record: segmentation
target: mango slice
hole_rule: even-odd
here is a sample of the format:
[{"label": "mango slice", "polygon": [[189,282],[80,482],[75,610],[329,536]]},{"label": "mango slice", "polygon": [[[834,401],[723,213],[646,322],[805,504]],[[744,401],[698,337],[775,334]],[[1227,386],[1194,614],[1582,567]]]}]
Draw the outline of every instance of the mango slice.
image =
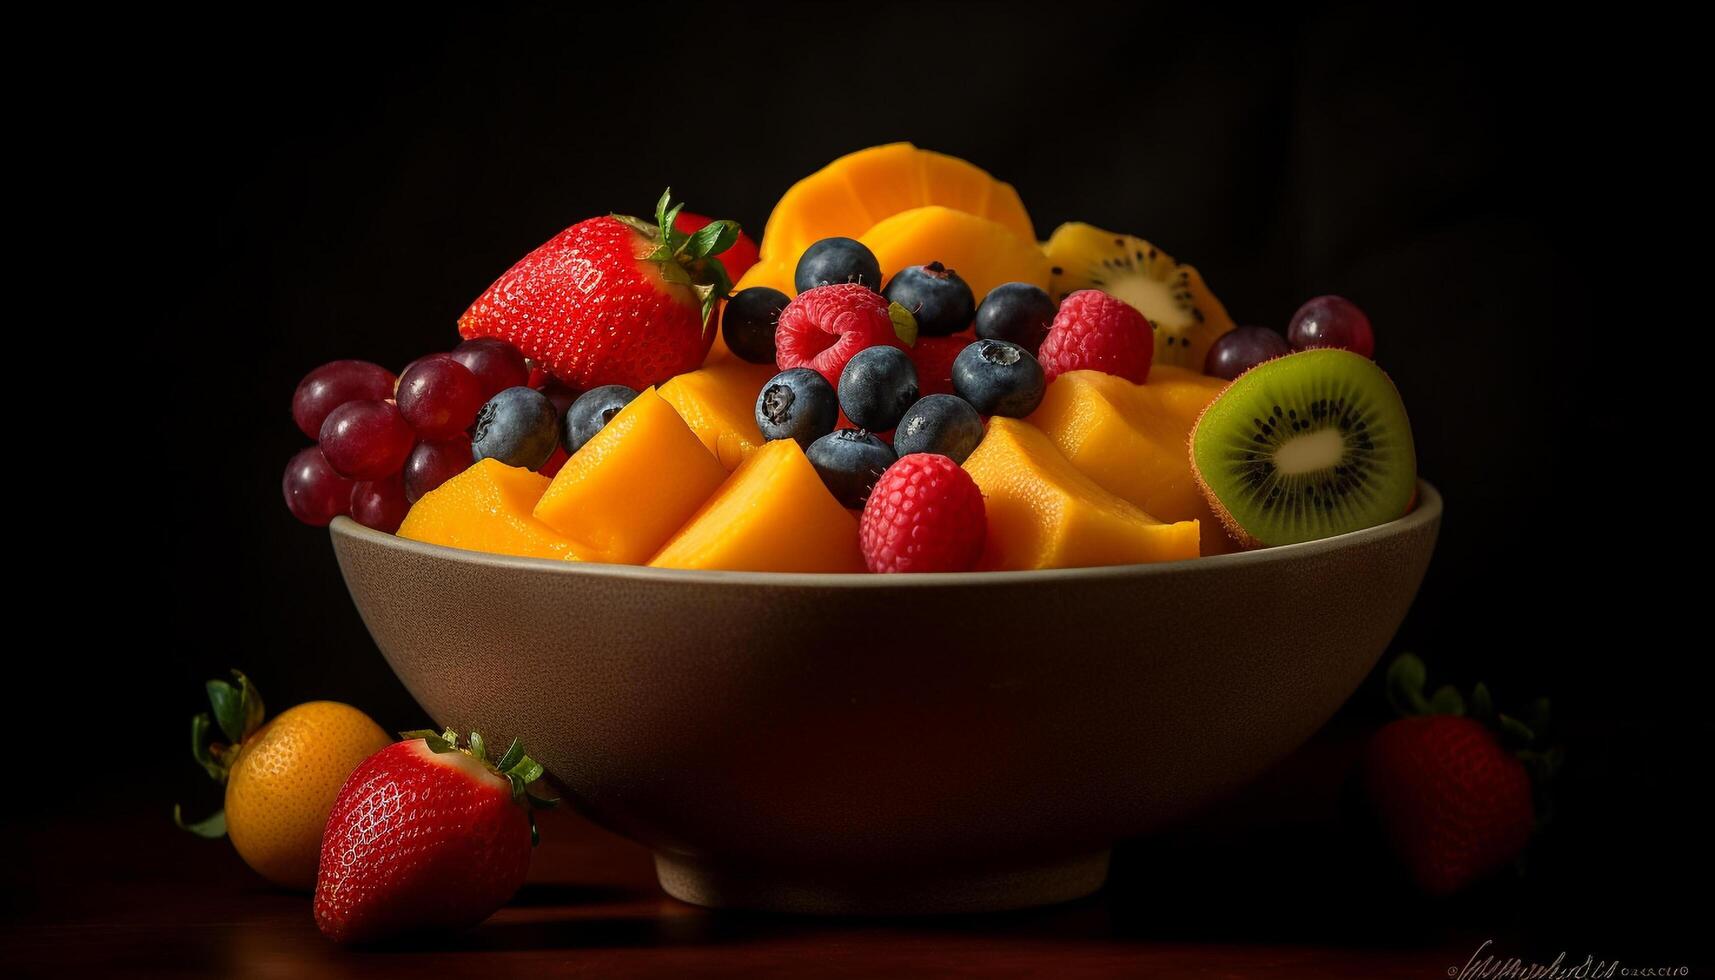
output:
[{"label": "mango slice", "polygon": [[1168,561],[1199,556],[1199,522],[1193,519],[1167,524],[1099,486],[1067,461],[1041,431],[1022,421],[998,416],[990,420],[986,437],[964,465],[986,497],[988,536],[980,568],[1002,570],[1077,567]]},{"label": "mango slice", "polygon": [[1037,411],[1026,420],[1044,433],[1072,465],[1103,488],[1164,521],[1199,520],[1202,552],[1205,556],[1236,550],[1200,491],[1190,465],[1189,434],[1202,410],[1225,386],[1225,381],[1172,365],[1154,365],[1146,384],[1138,385],[1114,375],[1088,370],[1068,372],[1054,380]]},{"label": "mango slice", "polygon": [[535,517],[569,539],[584,560],[630,564],[644,563],[722,483],[727,473],[712,453],[653,387],[642,392],[564,464],[534,509]]},{"label": "mango slice", "polygon": [[493,459],[483,459],[425,495],[412,507],[397,533],[401,537],[423,542],[470,550],[537,558],[579,558],[569,540],[534,517],[531,511],[549,486],[549,478],[528,470],[505,465]]},{"label": "mango slice", "polygon": [[752,454],[650,562],[651,567],[790,572],[861,572],[865,570],[859,545],[857,518],[833,497],[794,439],[771,441]]},{"label": "mango slice", "polygon": [[660,387],[659,396],[668,402],[728,472],[737,468],[741,462],[765,442],[755,423],[755,403],[762,388],[777,372],[776,366],[751,364],[731,356],[723,360],[707,364],[701,369],[676,376]]},{"label": "mango slice", "polygon": [[934,205],[894,214],[868,229],[859,239],[874,252],[886,278],[907,266],[937,261],[958,272],[970,286],[978,304],[990,289],[1005,282],[1020,281],[1046,288],[1050,278],[1050,262],[1034,241],[1019,238],[997,222],[951,208]]}]

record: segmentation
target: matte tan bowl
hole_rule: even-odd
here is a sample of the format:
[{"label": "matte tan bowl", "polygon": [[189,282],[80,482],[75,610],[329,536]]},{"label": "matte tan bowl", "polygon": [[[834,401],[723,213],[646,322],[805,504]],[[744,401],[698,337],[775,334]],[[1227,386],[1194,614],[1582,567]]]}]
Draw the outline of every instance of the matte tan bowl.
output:
[{"label": "matte tan bowl", "polygon": [[492,744],[519,735],[585,814],[655,850],[660,881],[669,894],[700,905],[841,914],[901,914],[998,910],[1073,899],[1101,887],[1114,841],[1154,831],[1235,789],[1304,742],[1349,697],[1389,644],[1431,561],[1443,504],[1426,482],[1414,513],[1383,526],[1312,543],[1166,564],[1031,572],[889,576],[685,572],[513,558],[425,545],[336,520],[331,536],[348,587],[377,645],[413,695],[441,725],[485,733]]}]

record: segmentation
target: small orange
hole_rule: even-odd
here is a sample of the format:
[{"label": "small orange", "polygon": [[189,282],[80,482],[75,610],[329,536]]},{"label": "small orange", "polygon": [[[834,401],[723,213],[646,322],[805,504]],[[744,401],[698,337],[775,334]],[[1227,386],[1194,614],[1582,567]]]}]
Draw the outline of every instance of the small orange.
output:
[{"label": "small orange", "polygon": [[[311,890],[315,885],[322,832],[339,789],[358,764],[393,741],[385,731],[364,713],[342,702],[318,701],[299,704],[264,724],[262,704],[248,678],[234,670],[238,685],[213,680],[208,685],[215,716],[199,715],[192,725],[198,759],[216,780],[225,782],[224,821],[219,815],[187,828],[205,836],[218,836],[222,828],[246,863],[263,877],[283,887]],[[216,723],[234,744],[203,747],[206,734]]]}]

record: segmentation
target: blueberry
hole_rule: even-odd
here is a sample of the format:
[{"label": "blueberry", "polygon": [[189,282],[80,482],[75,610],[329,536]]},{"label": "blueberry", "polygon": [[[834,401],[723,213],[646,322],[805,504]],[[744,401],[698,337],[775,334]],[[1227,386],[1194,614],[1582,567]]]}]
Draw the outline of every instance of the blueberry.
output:
[{"label": "blueberry", "polygon": [[818,438],[805,452],[829,490],[842,505],[850,509],[861,509],[876,481],[897,458],[893,449],[872,433],[859,429],[841,429]]},{"label": "blueberry", "polygon": [[796,267],[794,281],[796,292],[802,293],[819,286],[840,283],[857,282],[878,290],[881,283],[881,274],[878,260],[868,248],[856,240],[843,237],[833,237],[819,240],[804,251]]},{"label": "blueberry", "polygon": [[833,431],[837,420],[839,408],[834,389],[820,373],[810,368],[798,367],[781,372],[763,386],[755,405],[755,418],[760,431],[766,440],[793,438],[806,449],[819,438]]},{"label": "blueberry", "polygon": [[951,373],[955,392],[967,401],[981,414],[1024,418],[1040,404],[1046,390],[1045,374],[1039,362],[1023,347],[1015,343],[997,340],[979,340],[967,346],[955,359]]},{"label": "blueberry", "polygon": [[565,445],[568,453],[575,453],[593,438],[616,415],[637,396],[638,392],[624,385],[605,385],[590,390],[577,397],[565,414]]},{"label": "blueberry", "polygon": [[1034,356],[1045,338],[1055,316],[1056,308],[1048,293],[1031,283],[1011,282],[998,286],[987,294],[975,315],[975,333],[980,339],[1002,340],[1019,345]]},{"label": "blueberry", "polygon": [[962,465],[984,437],[984,424],[977,410],[962,398],[947,394],[931,394],[921,399],[906,412],[895,432],[893,446],[900,457],[914,453],[931,453],[944,455]]},{"label": "blueberry", "polygon": [[882,293],[889,301],[898,303],[915,315],[921,335],[946,336],[962,331],[973,319],[975,302],[971,287],[953,270],[947,269],[939,261],[920,266],[909,266],[894,275]]},{"label": "blueberry", "polygon": [[915,368],[905,351],[892,346],[878,345],[861,350],[849,360],[839,376],[838,403],[852,423],[871,431],[885,431],[895,427],[908,408],[917,401],[919,389]]},{"label": "blueberry", "polygon": [[504,388],[487,401],[477,413],[471,437],[472,458],[476,461],[491,457],[507,465],[536,470],[547,461],[560,442],[560,422],[552,401],[540,391],[524,386]]},{"label": "blueberry", "polygon": [[751,287],[733,294],[727,301],[721,317],[721,332],[726,345],[737,357],[750,363],[773,364],[776,358],[775,333],[779,312],[789,303],[789,298],[779,291],[768,287]]}]

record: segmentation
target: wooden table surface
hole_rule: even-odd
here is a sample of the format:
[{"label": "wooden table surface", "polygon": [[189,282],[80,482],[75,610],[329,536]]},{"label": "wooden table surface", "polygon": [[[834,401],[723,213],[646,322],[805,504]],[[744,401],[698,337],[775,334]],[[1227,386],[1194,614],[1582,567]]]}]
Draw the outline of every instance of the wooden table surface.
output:
[{"label": "wooden table surface", "polygon": [[[820,920],[702,910],[668,898],[656,886],[648,852],[565,811],[546,814],[529,883],[511,904],[475,930],[429,946],[363,951],[338,949],[315,931],[307,897],[270,888],[245,868],[227,843],[197,840],[172,828],[165,813],[138,805],[134,813],[26,819],[7,833],[7,914],[0,928],[0,975],[485,976],[552,973],[597,976],[969,976],[1448,977],[1493,930],[1487,923],[1455,923],[1397,908],[1401,893],[1364,876],[1374,871],[1337,855],[1359,853],[1338,825],[1276,808],[1265,827],[1215,817],[1198,832],[1129,845],[1118,852],[1109,886],[1096,897],[1058,907],[998,915],[910,920]],[[1290,776],[1288,798],[1314,797]]]}]

